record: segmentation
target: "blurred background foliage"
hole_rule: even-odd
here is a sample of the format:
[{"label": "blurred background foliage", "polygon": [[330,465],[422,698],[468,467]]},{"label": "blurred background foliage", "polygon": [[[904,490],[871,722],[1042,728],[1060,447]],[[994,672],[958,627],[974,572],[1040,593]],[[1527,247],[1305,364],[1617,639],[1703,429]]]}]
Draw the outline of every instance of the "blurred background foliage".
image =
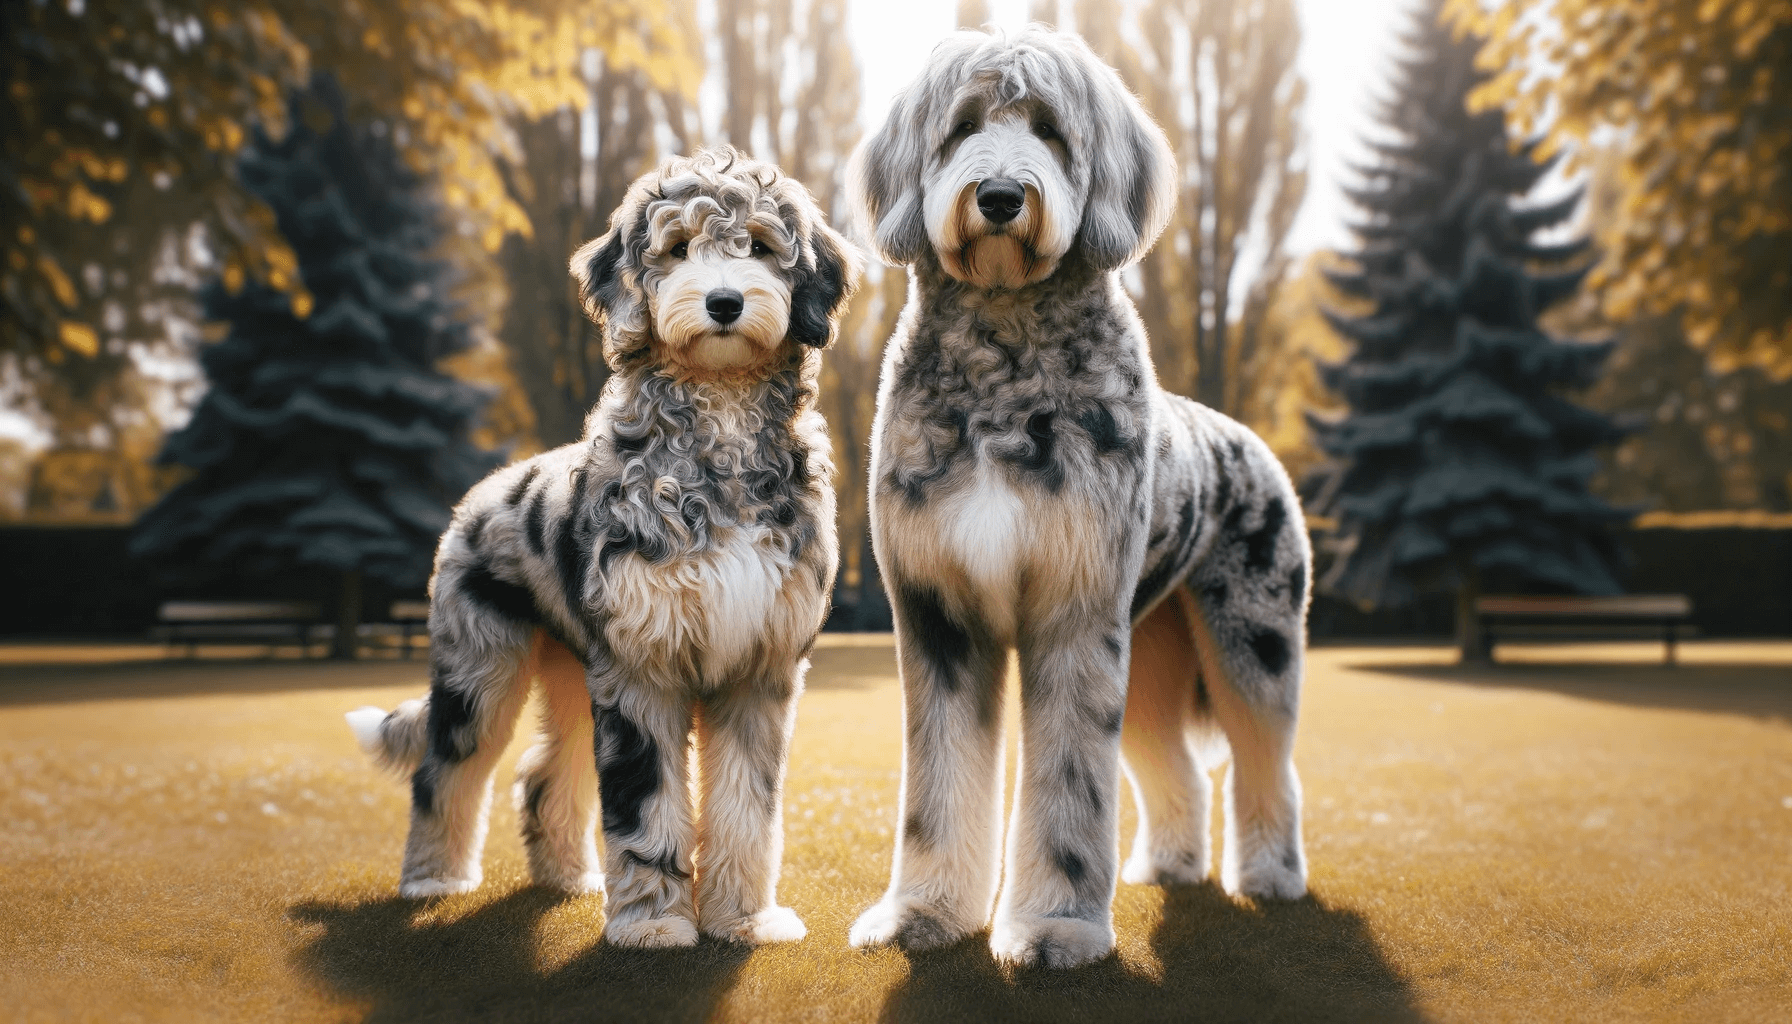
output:
[{"label": "blurred background foliage", "polygon": [[[35,426],[36,437],[0,438],[0,517],[39,523],[132,523],[184,476],[155,458],[206,392],[199,353],[226,338],[195,300],[204,287],[267,289],[303,320],[317,303],[269,206],[243,185],[238,162],[258,130],[277,141],[291,126],[287,99],[321,70],[339,82],[352,122],[385,125],[406,164],[428,182],[443,230],[435,256],[455,268],[453,304],[465,343],[439,365],[488,397],[466,435],[480,447],[512,458],[575,439],[606,372],[564,269],[570,251],[601,231],[628,182],[668,154],[725,141],[783,165],[843,224],[842,167],[866,126],[846,0],[274,0],[229,4],[199,0],[3,0],[5,145],[0,163],[0,397]],[[1588,198],[1562,230],[1594,238],[1584,286],[1542,314],[1542,330],[1564,338],[1614,343],[1603,375],[1576,399],[1631,431],[1601,455],[1592,491],[1616,504],[1670,513],[1792,512],[1792,35],[1792,0],[1721,4],[1710,0],[1419,0],[1414,9],[1472,38],[1482,79],[1467,107],[1506,118],[1510,142],[1536,157],[1567,156],[1541,188],[1558,200],[1584,180]],[[1331,325],[1374,308],[1327,281],[1357,265],[1348,254],[1289,255],[1288,230],[1308,190],[1300,23],[1293,0],[1032,0],[1030,18],[1082,33],[1162,123],[1182,164],[1177,215],[1154,252],[1128,275],[1165,385],[1240,418],[1264,435],[1298,479],[1324,466],[1305,415],[1344,412],[1319,371],[1355,350]],[[860,626],[888,623],[869,553],[865,505],[866,448],[880,356],[907,290],[901,270],[873,265],[825,362],[822,398],[837,444],[844,562],[839,596]],[[958,0],[958,24],[980,26],[993,16],[985,0]],[[1377,172],[1373,145],[1358,178]]]}]

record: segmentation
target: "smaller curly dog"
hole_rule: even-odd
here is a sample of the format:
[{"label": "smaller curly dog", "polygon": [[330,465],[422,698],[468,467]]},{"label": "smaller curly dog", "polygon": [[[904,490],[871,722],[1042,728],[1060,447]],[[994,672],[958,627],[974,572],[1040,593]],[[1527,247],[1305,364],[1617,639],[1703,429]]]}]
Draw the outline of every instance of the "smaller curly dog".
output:
[{"label": "smaller curly dog", "polygon": [[[498,471],[468,492],[440,543],[431,588],[431,691],[390,713],[364,707],[347,715],[361,746],[383,766],[412,772],[413,813],[399,890],[407,898],[468,891],[479,885],[494,767],[536,678],[544,694],[540,738],[521,758],[514,795],[534,881],[568,891],[607,891],[605,938],[630,947],[690,946],[703,934],[747,942],[800,940],[806,927],[774,898],[782,849],[782,788],[795,707],[838,564],[830,444],[814,399],[820,356],[860,269],[857,253],[829,228],[803,185],[725,147],[673,160],[633,184],[606,233],[571,258],[613,372],[578,441]],[[693,810],[686,759],[694,728],[702,780],[700,808]],[[601,875],[593,834],[600,796],[605,844]]]}]

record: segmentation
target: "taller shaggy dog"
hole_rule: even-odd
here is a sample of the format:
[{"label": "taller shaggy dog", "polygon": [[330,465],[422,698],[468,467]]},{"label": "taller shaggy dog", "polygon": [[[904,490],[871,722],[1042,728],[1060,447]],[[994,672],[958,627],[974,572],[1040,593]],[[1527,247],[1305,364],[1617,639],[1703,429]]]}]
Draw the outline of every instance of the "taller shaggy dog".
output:
[{"label": "taller shaggy dog", "polygon": [[[413,814],[400,883],[407,897],[466,891],[479,884],[493,769],[537,675],[545,692],[542,735],[518,765],[517,801],[532,874],[538,883],[574,891],[607,889],[605,938],[635,946],[690,945],[702,933],[754,942],[801,938],[803,923],[775,902],[786,748],[810,647],[824,617],[837,563],[831,448],[813,398],[820,357],[857,270],[854,253],[824,223],[807,190],[772,167],[722,149],[676,160],[633,184],[606,234],[574,255],[572,269],[604,331],[604,353],[613,371],[579,441],[496,472],[467,494],[440,544],[431,594],[431,693],[386,715],[366,708],[349,716],[365,747],[388,765],[413,769]],[[695,825],[686,764],[695,726],[703,786]],[[605,846],[601,877],[592,835],[600,795]]]},{"label": "taller shaggy dog", "polygon": [[855,159],[852,188],[864,222],[886,260],[910,265],[910,299],[885,356],[874,431],[872,513],[877,557],[893,599],[906,704],[901,819],[889,891],[853,925],[852,944],[941,945],[983,928],[998,890],[1002,677],[1008,650],[1019,649],[1022,757],[991,944],[998,960],[1070,967],[1112,949],[1119,761],[1123,752],[1142,822],[1124,877],[1133,882],[1197,883],[1209,875],[1210,768],[1231,748],[1222,882],[1230,892],[1292,898],[1306,891],[1298,787],[1291,754],[1300,685],[1310,554],[1295,493],[1268,447],[1238,422],[1158,388],[1142,326],[1115,273],[1143,255],[1163,228],[1175,201],[1175,165],[1165,140],[1115,74],[1076,37],[1032,29],[1011,40],[964,32],[947,39]]}]

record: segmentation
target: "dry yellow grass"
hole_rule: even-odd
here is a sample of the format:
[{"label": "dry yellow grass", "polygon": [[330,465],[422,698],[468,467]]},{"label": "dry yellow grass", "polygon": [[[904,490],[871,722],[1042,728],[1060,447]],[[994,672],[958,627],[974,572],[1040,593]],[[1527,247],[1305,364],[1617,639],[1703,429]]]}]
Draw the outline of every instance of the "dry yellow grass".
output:
[{"label": "dry yellow grass", "polygon": [[[927,955],[847,950],[845,929],[886,881],[898,770],[898,697],[887,639],[835,638],[817,653],[791,763],[783,895],[811,926],[803,944],[754,950],[708,942],[689,952],[626,952],[600,944],[601,898],[563,900],[527,887],[511,810],[499,801],[481,892],[424,905],[393,897],[407,810],[405,788],[364,764],[339,715],[362,702],[389,706],[423,687],[421,663],[131,662],[118,653],[17,649],[0,656],[0,1014],[19,1020],[1079,1020],[1788,1020],[1792,1000],[1792,644],[1688,645],[1682,669],[1624,662],[1656,658],[1649,647],[1512,651],[1528,665],[1464,673],[1436,648],[1317,649],[1312,660],[1299,745],[1314,896],[1290,905],[1250,906],[1205,887],[1172,891],[1122,885],[1116,903],[1119,956],[1067,974],[999,971],[979,940]],[[1618,661],[1570,667],[1559,662],[1610,653]],[[498,779],[507,788],[515,746]]]}]

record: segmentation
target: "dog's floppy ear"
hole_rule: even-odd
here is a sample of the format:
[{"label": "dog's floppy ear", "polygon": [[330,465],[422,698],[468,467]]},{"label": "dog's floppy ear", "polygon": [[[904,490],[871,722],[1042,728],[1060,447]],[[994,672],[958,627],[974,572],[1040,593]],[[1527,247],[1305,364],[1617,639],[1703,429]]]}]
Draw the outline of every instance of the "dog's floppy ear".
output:
[{"label": "dog's floppy ear", "polygon": [[952,101],[965,60],[989,39],[981,33],[959,32],[938,43],[919,77],[895,100],[881,126],[858,146],[847,167],[846,186],[856,225],[877,256],[888,263],[904,265],[918,261],[930,245],[923,206],[922,176],[930,154],[944,132],[940,107]]},{"label": "dog's floppy ear", "polygon": [[912,90],[897,100],[880,128],[859,145],[848,163],[846,185],[858,229],[879,257],[888,263],[902,265],[918,261],[929,245],[924,216],[921,175],[925,154],[925,124],[919,122],[928,104]]},{"label": "dog's floppy ear", "polygon": [[832,339],[834,320],[856,287],[861,271],[861,259],[855,247],[834,231],[817,220],[807,241],[813,258],[812,267],[800,259],[794,270],[788,332],[790,338],[812,347],[826,347]]},{"label": "dog's floppy ear", "polygon": [[1087,261],[1102,270],[1118,269],[1144,256],[1166,225],[1175,206],[1176,166],[1174,155],[1164,135],[1113,69],[1101,61],[1078,39],[1078,64],[1083,64],[1092,84],[1091,93],[1097,108],[1088,149],[1089,187],[1077,240]]},{"label": "dog's floppy ear", "polygon": [[640,290],[638,276],[628,256],[628,224],[617,223],[606,234],[583,245],[571,258],[570,269],[579,286],[579,294],[587,313],[602,328],[604,356],[613,369],[619,368],[627,355],[645,347],[648,339],[646,302]]}]

